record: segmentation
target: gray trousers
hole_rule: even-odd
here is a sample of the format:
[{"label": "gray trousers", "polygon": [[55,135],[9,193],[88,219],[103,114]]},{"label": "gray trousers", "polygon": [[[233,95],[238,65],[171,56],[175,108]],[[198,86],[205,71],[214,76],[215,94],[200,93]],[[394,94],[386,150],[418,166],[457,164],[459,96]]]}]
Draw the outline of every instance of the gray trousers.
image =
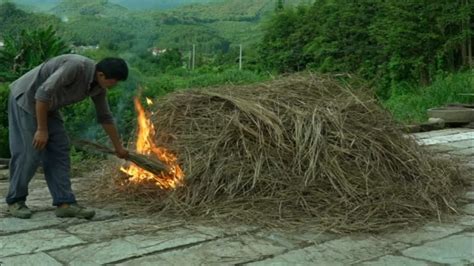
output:
[{"label": "gray trousers", "polygon": [[21,201],[26,201],[28,194],[28,186],[36,171],[41,162],[44,170],[44,174],[48,187],[53,199],[53,205],[57,206],[63,203],[75,203],[76,200],[71,188],[70,173],[69,141],[62,121],[58,115],[48,115],[48,129],[49,135],[47,144],[44,150],[39,151],[34,148],[32,144],[37,125],[35,116],[27,112],[17,105],[16,99],[10,94],[8,108],[9,132],[9,142],[11,154],[10,169],[10,184],[8,193],[5,201],[9,204]]}]

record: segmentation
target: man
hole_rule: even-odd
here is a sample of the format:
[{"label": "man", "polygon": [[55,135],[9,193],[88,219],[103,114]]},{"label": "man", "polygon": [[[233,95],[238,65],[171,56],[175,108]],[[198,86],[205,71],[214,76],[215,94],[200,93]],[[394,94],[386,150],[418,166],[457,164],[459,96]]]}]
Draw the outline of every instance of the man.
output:
[{"label": "man", "polygon": [[102,124],[112,143],[119,158],[126,158],[128,154],[121,142],[111,114],[106,96],[107,90],[128,77],[128,68],[124,60],[117,58],[106,58],[96,64],[91,59],[78,55],[69,54],[55,57],[34,68],[11,84],[8,110],[9,126],[9,141],[11,153],[10,170],[10,185],[6,200],[8,207],[8,211],[12,216],[25,219],[30,218],[32,213],[25,204],[28,193],[28,185],[41,162],[46,181],[53,200],[53,205],[57,207],[55,214],[59,217],[76,217],[89,219],[96,215],[94,211],[77,205],[75,197],[71,188],[70,173],[69,143],[58,108],[75,103],[90,97],[94,103],[98,122]]}]

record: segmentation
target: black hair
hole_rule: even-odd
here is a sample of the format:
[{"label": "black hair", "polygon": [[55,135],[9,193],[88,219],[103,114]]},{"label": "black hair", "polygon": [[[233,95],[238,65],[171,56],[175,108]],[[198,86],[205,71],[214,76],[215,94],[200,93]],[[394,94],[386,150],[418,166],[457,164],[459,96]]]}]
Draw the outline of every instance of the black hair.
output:
[{"label": "black hair", "polygon": [[128,77],[128,67],[126,63],[123,59],[119,58],[115,58],[109,57],[110,58],[105,58],[96,64],[96,71],[99,72],[103,72],[107,80],[108,79],[115,79],[119,81],[123,81],[127,79]]}]

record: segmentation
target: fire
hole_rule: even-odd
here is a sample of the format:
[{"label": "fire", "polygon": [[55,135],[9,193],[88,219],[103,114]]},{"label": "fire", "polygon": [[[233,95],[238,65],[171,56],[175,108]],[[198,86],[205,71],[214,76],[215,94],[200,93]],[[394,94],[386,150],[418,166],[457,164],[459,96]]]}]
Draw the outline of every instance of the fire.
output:
[{"label": "fire", "polygon": [[[170,169],[169,173],[163,173],[160,175],[156,175],[139,167],[132,163],[128,168],[121,167],[121,171],[130,176],[129,181],[135,183],[141,183],[147,181],[156,182],[156,185],[164,189],[173,189],[183,184],[184,174],[177,161],[177,157],[173,154],[165,149],[157,146],[153,141],[155,138],[155,129],[142,105],[137,97],[134,98],[135,109],[138,113],[138,131],[136,147],[136,151],[138,154],[142,154],[156,158],[167,165]],[[150,99],[146,98],[149,105],[153,103]]]},{"label": "fire", "polygon": [[146,97],[146,100],[148,105],[152,105],[153,103],[154,102],[150,99]]}]

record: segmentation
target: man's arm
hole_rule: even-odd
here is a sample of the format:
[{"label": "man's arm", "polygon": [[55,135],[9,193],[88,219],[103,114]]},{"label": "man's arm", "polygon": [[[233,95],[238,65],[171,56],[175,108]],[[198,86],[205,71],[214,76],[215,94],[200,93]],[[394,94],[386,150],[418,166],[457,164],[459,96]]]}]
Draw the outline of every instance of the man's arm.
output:
[{"label": "man's arm", "polygon": [[36,100],[36,112],[37,128],[33,139],[33,143],[34,148],[40,150],[44,149],[47,143],[48,139],[48,124],[47,126],[48,115],[49,103],[44,101]]},{"label": "man's arm", "polygon": [[116,124],[107,124],[103,123],[102,126],[109,137],[115,149],[115,150],[117,157],[122,158],[127,158],[128,156],[128,151],[124,148],[120,139],[118,131],[115,125]]}]

